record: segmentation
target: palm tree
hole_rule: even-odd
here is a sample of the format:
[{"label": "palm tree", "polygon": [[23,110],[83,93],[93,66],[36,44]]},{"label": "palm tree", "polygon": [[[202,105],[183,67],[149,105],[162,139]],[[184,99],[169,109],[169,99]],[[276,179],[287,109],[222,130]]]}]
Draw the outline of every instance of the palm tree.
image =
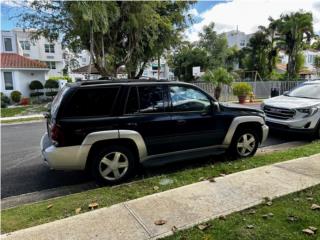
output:
[{"label": "palm tree", "polygon": [[297,59],[302,48],[305,42],[309,44],[312,36],[313,36],[313,26],[312,22],[313,20],[312,13],[300,11],[298,12],[282,15],[281,16],[277,25],[277,30],[280,35],[280,39],[279,43],[280,47],[285,50],[288,56],[288,63],[287,68],[288,78],[295,78],[297,74]]}]

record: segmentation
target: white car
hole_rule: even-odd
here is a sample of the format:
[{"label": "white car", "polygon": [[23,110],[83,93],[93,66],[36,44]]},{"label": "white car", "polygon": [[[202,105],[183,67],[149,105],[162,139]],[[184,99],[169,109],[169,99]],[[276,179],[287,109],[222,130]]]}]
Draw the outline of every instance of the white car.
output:
[{"label": "white car", "polygon": [[315,81],[309,81],[302,84],[290,91],[285,93],[283,95],[265,100],[261,106],[266,115],[266,124],[272,129],[283,130],[296,133],[305,133],[320,138],[320,79]]}]

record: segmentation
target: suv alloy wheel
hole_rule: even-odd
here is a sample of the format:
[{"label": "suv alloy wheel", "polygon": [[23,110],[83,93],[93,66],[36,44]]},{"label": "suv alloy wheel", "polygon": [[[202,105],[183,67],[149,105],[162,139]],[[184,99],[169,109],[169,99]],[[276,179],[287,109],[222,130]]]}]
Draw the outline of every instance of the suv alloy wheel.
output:
[{"label": "suv alloy wheel", "polygon": [[93,177],[101,184],[107,184],[118,183],[123,181],[130,177],[134,171],[134,156],[131,151],[127,148],[122,146],[111,146],[104,148],[100,149],[95,155],[93,159],[92,167],[91,169]]},{"label": "suv alloy wheel", "polygon": [[231,143],[229,151],[232,157],[237,158],[243,158],[252,156],[256,153],[259,143],[258,136],[254,129],[244,129],[242,130],[238,130],[234,136],[232,143]]}]

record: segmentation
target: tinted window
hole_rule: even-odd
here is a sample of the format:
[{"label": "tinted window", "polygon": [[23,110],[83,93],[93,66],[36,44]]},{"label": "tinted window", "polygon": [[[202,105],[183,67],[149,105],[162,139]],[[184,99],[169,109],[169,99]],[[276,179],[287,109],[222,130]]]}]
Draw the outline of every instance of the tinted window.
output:
[{"label": "tinted window", "polygon": [[72,98],[64,112],[64,116],[70,117],[73,116],[105,116],[111,114],[112,108],[119,90],[119,87],[109,87],[111,88],[87,89],[79,89],[72,97]]},{"label": "tinted window", "polygon": [[170,89],[170,95],[172,102],[173,111],[179,112],[184,111],[205,111],[210,105],[210,101],[207,96],[202,93],[199,91],[192,88],[180,86],[172,86],[168,89]]},{"label": "tinted window", "polygon": [[5,51],[12,51],[12,39],[10,38],[4,38]]},{"label": "tinted window", "polygon": [[132,87],[129,92],[128,98],[127,100],[126,109],[125,113],[128,114],[134,114],[139,112],[139,108],[138,95],[137,89],[136,87]]},{"label": "tinted window", "polygon": [[4,74],[5,90],[13,90],[13,83],[12,72],[6,72],[2,73]]},{"label": "tinted window", "polygon": [[164,100],[163,86],[142,86],[138,88],[140,104],[140,112],[143,113],[148,113],[163,112],[164,110],[164,103],[168,101]]}]

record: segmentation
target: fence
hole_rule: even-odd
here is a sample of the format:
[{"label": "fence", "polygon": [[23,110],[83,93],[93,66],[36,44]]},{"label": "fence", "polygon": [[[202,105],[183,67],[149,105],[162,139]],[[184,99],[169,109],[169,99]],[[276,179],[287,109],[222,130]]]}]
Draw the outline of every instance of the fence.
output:
[{"label": "fence", "polygon": [[[292,89],[302,83],[304,81],[260,81],[256,82],[246,82],[252,86],[254,95],[258,99],[262,99],[269,98],[271,94],[271,90],[272,88],[276,88],[278,89],[280,94],[282,94],[286,91],[288,91]],[[222,87],[221,97],[220,95],[220,101],[236,101],[237,97],[233,95],[232,89],[230,86],[224,85]],[[201,88],[207,92],[211,95],[214,96],[214,88],[213,84],[206,82],[198,81],[200,82],[193,82],[194,85],[196,85]]]}]

